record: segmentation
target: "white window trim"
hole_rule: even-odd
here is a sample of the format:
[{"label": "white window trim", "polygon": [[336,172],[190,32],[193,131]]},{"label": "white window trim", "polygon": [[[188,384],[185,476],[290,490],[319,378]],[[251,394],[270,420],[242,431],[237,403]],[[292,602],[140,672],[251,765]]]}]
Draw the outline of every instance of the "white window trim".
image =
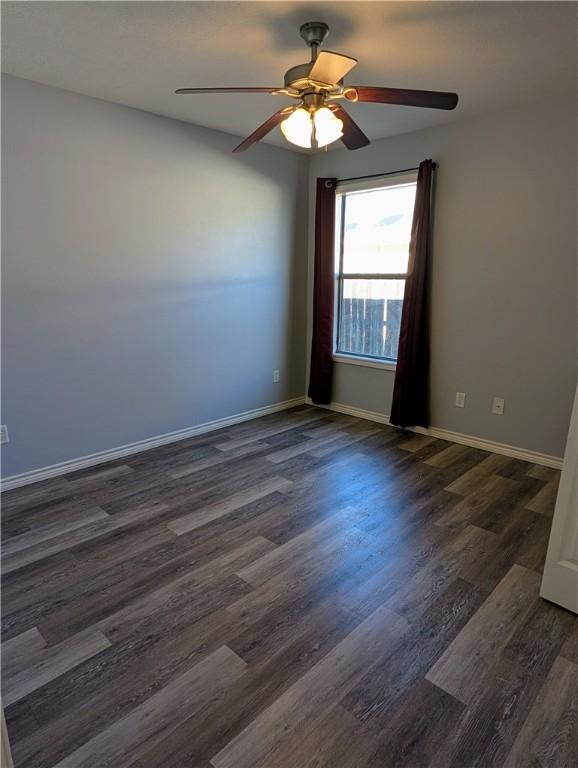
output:
[{"label": "white window trim", "polygon": [[340,364],[345,364],[392,371],[396,371],[396,362],[384,359],[377,358],[365,357],[358,355],[350,355],[339,352],[334,352],[333,357],[333,362]]},{"label": "white window trim", "polygon": [[[417,182],[418,171],[410,171],[397,174],[387,174],[378,178],[353,181],[338,182],[336,189],[336,194],[349,194],[353,192],[365,192],[390,186],[398,186],[404,184],[413,184]],[[337,310],[335,314],[333,348],[332,358],[335,363],[353,365],[396,372],[397,361],[362,356],[337,351],[337,324],[339,315]],[[337,308],[340,274],[336,272],[335,279],[335,305]]]},{"label": "white window trim", "polygon": [[382,189],[391,186],[397,186],[416,183],[418,172],[414,171],[396,174],[387,174],[383,176],[370,179],[366,179],[338,182],[336,189],[336,194],[358,192],[367,192],[376,189]]}]

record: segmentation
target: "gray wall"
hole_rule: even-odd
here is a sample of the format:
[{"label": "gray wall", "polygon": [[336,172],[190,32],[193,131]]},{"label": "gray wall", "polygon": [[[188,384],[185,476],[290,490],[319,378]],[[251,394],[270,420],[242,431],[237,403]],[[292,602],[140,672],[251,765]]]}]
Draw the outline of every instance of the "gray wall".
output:
[{"label": "gray wall", "polygon": [[[351,176],[410,167],[429,155],[437,160],[433,309],[432,413],[435,426],[554,455],[562,455],[576,378],[576,205],[576,112],[568,106],[543,104],[378,141],[358,152],[334,151],[308,157],[262,144],[243,156],[231,156],[234,137],[10,77],[3,77],[3,422],[8,425],[11,442],[2,448],[4,477],[303,395],[306,378],[306,282],[309,267],[309,310],[312,284],[313,198],[308,208],[307,165],[311,192],[319,175]],[[384,414],[389,413],[393,373],[337,364],[335,401]],[[504,417],[489,414],[493,395],[507,398]],[[466,391],[466,409],[454,408],[455,391]],[[281,384],[272,384],[272,369],[281,369]],[[362,123],[362,107],[353,108]]]},{"label": "gray wall", "polygon": [[[2,449],[4,477],[303,395],[305,371],[305,322],[307,157],[263,144],[242,156],[231,156],[234,137],[11,77],[3,77],[3,89],[3,391],[3,422],[8,425],[11,442]],[[272,384],[272,369],[281,369],[281,383]]]},{"label": "gray wall", "polygon": [[[313,156],[310,166],[310,302],[312,284],[314,187],[316,176],[347,177],[409,168],[430,156],[440,163],[436,179],[434,244],[432,378],[431,401],[433,426],[562,457],[576,381],[577,336],[576,297],[577,130],[575,101],[571,98],[565,105],[540,102],[529,107],[381,140],[358,152],[334,151]],[[334,401],[385,414],[389,414],[394,372],[337,364]],[[489,413],[494,395],[506,398],[505,413],[502,417]],[[456,391],[466,392],[466,407],[460,410],[453,405]],[[358,106],[354,113],[362,124],[363,106]]]}]

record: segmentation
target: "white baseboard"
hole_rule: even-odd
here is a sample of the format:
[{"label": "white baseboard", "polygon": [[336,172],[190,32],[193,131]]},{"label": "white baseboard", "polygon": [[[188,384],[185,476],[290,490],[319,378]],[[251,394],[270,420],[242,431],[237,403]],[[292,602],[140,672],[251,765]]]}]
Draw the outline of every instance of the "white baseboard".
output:
[{"label": "white baseboard", "polygon": [[256,409],[173,432],[145,439],[140,441],[104,451],[4,478],[1,482],[1,490],[5,491],[51,478],[149,450],[156,447],[175,442],[220,429],[304,404],[306,397],[298,397],[293,399]]},{"label": "white baseboard", "polygon": [[[545,454],[481,438],[434,427],[427,428],[413,427],[409,431],[425,434],[448,441],[530,462],[557,469],[562,468],[563,459]],[[388,415],[336,403],[326,406],[316,406],[367,420],[390,425]],[[312,404],[311,400],[307,397],[306,402]]]},{"label": "white baseboard", "polygon": [[[309,398],[299,397],[293,399],[209,422],[75,459],[7,477],[1,481],[1,490],[6,491],[23,486],[149,450],[156,447],[186,439],[294,407],[307,403],[312,404]],[[416,427],[409,430],[495,453],[558,469],[562,467],[561,458],[447,430],[433,427],[426,429]],[[316,406],[360,418],[389,425],[388,415],[353,407],[338,403],[333,403],[329,406]]]}]

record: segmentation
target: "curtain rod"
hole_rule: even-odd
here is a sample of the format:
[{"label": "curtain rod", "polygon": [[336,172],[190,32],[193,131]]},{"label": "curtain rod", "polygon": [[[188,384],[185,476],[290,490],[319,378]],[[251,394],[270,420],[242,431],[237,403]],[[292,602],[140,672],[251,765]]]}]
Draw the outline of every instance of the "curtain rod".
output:
[{"label": "curtain rod", "polygon": [[[341,178],[337,179],[338,183],[341,182],[345,182],[384,177],[392,175],[398,175],[412,171],[418,171],[420,167],[412,167],[390,172],[354,177],[345,178]],[[433,162],[432,166],[434,170],[437,168],[437,163]]]}]

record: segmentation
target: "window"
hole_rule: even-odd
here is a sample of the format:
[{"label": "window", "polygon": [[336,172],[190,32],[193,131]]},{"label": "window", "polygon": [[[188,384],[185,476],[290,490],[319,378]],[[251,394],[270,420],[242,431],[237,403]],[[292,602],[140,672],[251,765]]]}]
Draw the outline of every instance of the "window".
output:
[{"label": "window", "polygon": [[409,246],[416,189],[416,172],[366,182],[340,185],[337,190],[336,209],[336,306],[335,351],[338,359],[352,362],[383,365],[396,364],[401,315],[408,262]]}]

